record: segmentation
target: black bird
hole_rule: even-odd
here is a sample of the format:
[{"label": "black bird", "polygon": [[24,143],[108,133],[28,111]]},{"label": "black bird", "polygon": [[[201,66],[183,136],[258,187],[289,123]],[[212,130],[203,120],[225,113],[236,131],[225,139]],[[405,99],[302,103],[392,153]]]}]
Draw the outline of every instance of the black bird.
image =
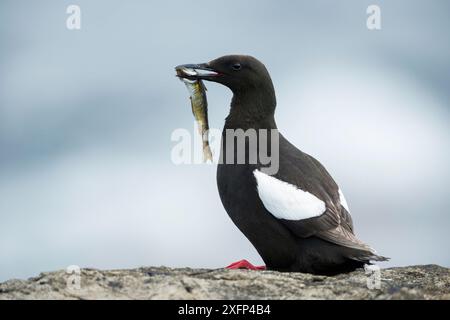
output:
[{"label": "black bird", "polygon": [[[228,87],[233,93],[230,112],[226,119],[222,137],[221,159],[225,163],[219,163],[217,171],[217,183],[222,203],[231,219],[250,241],[264,260],[267,269],[282,271],[303,272],[330,275],[351,271],[373,261],[383,261],[388,259],[377,255],[375,251],[355,236],[353,224],[344,196],[336,183],[319,161],[298,149],[282,136],[278,131],[274,116],[276,105],[275,90],[270,76],[264,64],[251,56],[237,55],[227,55],[207,63],[182,66],[192,71],[183,77],[193,80],[198,79],[216,82]],[[279,166],[277,172],[267,173],[265,164],[259,153],[261,146],[254,148],[249,139],[245,139],[245,160],[243,164],[238,163],[237,150],[231,150],[227,140],[229,129],[245,131],[255,128],[258,141],[264,138],[261,134],[265,129],[269,137],[264,142],[271,155],[277,154],[274,148],[278,148]],[[232,268],[242,268],[259,269],[265,267],[256,267],[243,260],[228,266]],[[278,137],[278,147],[270,137],[274,134]],[[232,154],[232,164],[225,155]],[[232,137],[236,144],[238,138]]]}]

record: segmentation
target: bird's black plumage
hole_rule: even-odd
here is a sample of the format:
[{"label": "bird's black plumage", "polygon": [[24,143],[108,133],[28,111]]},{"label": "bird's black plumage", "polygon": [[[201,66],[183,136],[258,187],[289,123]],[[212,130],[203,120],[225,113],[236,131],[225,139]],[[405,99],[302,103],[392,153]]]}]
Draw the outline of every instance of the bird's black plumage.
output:
[{"label": "bird's black plumage", "polygon": [[[276,104],[275,91],[269,73],[261,62],[250,56],[233,55],[219,58],[198,67],[212,72],[207,75],[197,77],[203,79],[220,83],[230,88],[233,94],[230,112],[226,120],[222,137],[222,159],[228,151],[226,129],[256,129],[258,140],[261,138],[258,129],[266,129],[279,136],[279,169],[272,177],[297,188],[301,192],[307,192],[325,204],[324,212],[320,215],[304,219],[282,219],[266,208],[259,193],[255,170],[263,170],[258,151],[248,148],[250,143],[246,142],[246,164],[222,163],[217,166],[217,184],[222,202],[231,219],[255,247],[269,269],[284,271],[296,271],[320,274],[334,274],[350,271],[374,260],[385,260],[386,258],[377,255],[369,246],[358,240],[354,234],[352,218],[341,202],[338,185],[323,166],[314,158],[298,149],[278,132],[274,116]],[[257,162],[251,165],[248,161],[250,152],[256,152]],[[271,139],[267,139],[268,149],[275,148],[271,144]],[[236,150],[232,150],[236,159]]]}]

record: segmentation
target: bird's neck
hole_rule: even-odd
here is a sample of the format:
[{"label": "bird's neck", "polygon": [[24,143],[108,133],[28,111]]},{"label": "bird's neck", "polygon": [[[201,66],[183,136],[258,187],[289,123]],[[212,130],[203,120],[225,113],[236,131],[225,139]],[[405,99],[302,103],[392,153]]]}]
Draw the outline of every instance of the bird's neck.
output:
[{"label": "bird's neck", "polygon": [[276,98],[273,88],[266,88],[264,89],[258,88],[248,89],[244,91],[234,92],[232,100],[229,114],[226,119],[225,125],[225,129],[248,129],[252,128],[257,129],[277,129],[274,118],[274,114],[276,106]]}]

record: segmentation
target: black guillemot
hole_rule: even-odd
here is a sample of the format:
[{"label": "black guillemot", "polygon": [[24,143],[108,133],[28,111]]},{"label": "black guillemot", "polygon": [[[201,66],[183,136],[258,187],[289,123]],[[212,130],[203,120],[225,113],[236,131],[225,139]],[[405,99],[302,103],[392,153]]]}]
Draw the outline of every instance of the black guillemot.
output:
[{"label": "black guillemot", "polygon": [[[226,86],[233,92],[230,113],[226,119],[222,137],[221,159],[228,153],[227,130],[245,130],[254,129],[258,140],[262,138],[260,132],[267,130],[277,135],[277,146],[274,146],[271,139],[267,139],[267,150],[277,148],[278,161],[277,172],[267,174],[257,151],[245,141],[246,161],[255,153],[256,162],[239,163],[226,161],[219,163],[217,170],[217,183],[222,203],[233,222],[255,247],[265,263],[267,269],[271,270],[331,275],[354,270],[374,261],[383,261],[388,258],[380,256],[370,247],[355,237],[353,224],[345,198],[339,187],[320,162],[295,147],[278,132],[274,116],[276,104],[275,90],[270,76],[265,66],[258,60],[250,56],[238,55],[229,55],[214,60],[208,63],[184,65],[194,71],[190,78],[216,82]],[[244,259],[228,267],[233,268],[265,269],[263,267],[255,267]],[[236,150],[231,150],[232,154],[236,157]]]}]

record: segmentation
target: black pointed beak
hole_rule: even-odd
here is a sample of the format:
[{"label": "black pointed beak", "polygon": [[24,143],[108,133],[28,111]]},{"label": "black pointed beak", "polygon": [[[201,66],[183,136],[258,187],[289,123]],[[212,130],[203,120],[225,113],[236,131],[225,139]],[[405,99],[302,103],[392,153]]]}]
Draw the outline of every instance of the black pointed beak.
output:
[{"label": "black pointed beak", "polygon": [[220,73],[211,68],[207,62],[202,64],[190,64],[180,65],[175,68],[178,77],[191,80],[213,80],[211,79],[220,75]]}]

